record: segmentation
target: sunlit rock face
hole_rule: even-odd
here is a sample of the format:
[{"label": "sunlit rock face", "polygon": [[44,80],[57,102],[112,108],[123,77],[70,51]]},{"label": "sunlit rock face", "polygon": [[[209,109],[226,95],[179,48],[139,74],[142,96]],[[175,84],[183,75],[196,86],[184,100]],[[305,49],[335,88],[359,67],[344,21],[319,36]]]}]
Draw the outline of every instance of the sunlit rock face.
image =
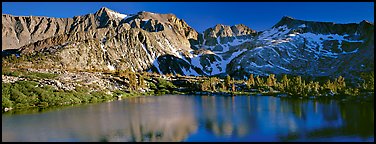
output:
[{"label": "sunlit rock face", "polygon": [[149,12],[140,12],[136,14],[122,14],[106,8],[102,8],[95,13],[71,18],[54,18],[35,16],[14,16],[6,14],[2,14],[2,49],[4,54],[14,49],[23,55],[42,53],[49,56],[31,65],[38,66],[49,66],[55,68],[89,70],[87,69],[112,70],[129,69],[133,71],[143,71],[197,76],[204,75],[218,75],[223,76],[228,74],[239,79],[244,79],[251,73],[256,75],[283,74],[302,75],[315,77],[328,76],[336,77],[340,75],[350,79],[360,72],[374,70],[374,24],[367,21],[363,21],[359,23],[339,24],[328,22],[319,22],[299,20],[289,17],[284,17],[271,28],[258,32],[242,24],[231,26],[218,24],[201,32],[197,32],[184,21],[173,14],[160,14]]},{"label": "sunlit rock face", "polygon": [[186,24],[184,20],[178,18],[172,14],[158,14],[147,12],[141,12],[136,14],[124,15],[106,8],[102,8],[94,14],[89,14],[72,18],[56,18],[25,16],[14,16],[3,14],[3,38],[2,50],[14,49],[18,49],[20,53],[24,55],[28,54],[43,53],[51,56],[44,61],[42,65],[51,65],[57,68],[72,69],[91,69],[108,70],[125,69],[129,68],[133,71],[145,71],[151,68],[153,63],[158,57],[166,55],[172,55],[180,58],[182,54],[191,52],[190,44],[190,40],[197,40],[197,32]]}]

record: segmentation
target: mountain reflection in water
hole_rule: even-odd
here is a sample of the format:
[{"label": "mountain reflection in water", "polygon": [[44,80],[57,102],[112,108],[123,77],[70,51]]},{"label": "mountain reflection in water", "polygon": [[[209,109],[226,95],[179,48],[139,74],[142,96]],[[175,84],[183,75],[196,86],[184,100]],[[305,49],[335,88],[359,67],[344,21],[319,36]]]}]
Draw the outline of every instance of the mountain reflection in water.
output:
[{"label": "mountain reflection in water", "polygon": [[319,101],[287,100],[271,97],[239,96],[235,97],[213,96],[180,96],[171,95],[167,96],[147,97],[132,98],[120,101],[98,104],[85,105],[72,108],[66,108],[59,110],[33,114],[22,114],[16,115],[2,114],[2,141],[8,141],[347,141],[373,141],[374,121],[373,104],[339,104],[334,101]]}]

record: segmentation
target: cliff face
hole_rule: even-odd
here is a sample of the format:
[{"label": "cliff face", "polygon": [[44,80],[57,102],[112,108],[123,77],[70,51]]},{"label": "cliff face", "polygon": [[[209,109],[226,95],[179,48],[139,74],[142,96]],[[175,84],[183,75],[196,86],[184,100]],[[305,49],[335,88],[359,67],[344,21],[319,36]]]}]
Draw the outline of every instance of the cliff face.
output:
[{"label": "cliff face", "polygon": [[[187,25],[184,20],[178,19],[174,14],[158,14],[146,12],[141,12],[134,15],[126,15],[115,12],[106,8],[102,8],[94,14],[63,19],[40,17],[15,17],[8,15],[2,15],[8,19],[3,19],[3,37],[8,38],[3,40],[3,50],[15,48],[23,55],[39,53],[46,53],[53,55],[51,61],[45,61],[46,64],[61,68],[90,69],[130,69],[134,71],[140,71],[149,69],[154,60],[163,55],[171,55],[180,57],[182,53],[189,53],[190,49],[190,40],[197,40],[197,32]],[[42,23],[39,25],[32,25],[37,22]],[[21,30],[17,29],[22,26]]]},{"label": "cliff face", "polygon": [[202,33],[198,33],[183,20],[178,18],[173,14],[159,14],[148,12],[140,12],[136,14],[121,14],[106,8],[102,8],[93,14],[89,14],[72,18],[58,18],[14,16],[3,14],[2,27],[3,42],[2,47],[3,53],[11,49],[15,49],[22,55],[36,55],[41,52],[49,57],[42,59],[37,63],[29,61],[28,65],[47,65],[58,68],[69,69],[99,69],[103,70],[128,69],[135,71],[146,71],[166,74],[169,73],[185,75],[224,75],[229,74],[238,78],[248,77],[250,73],[258,75],[279,74],[293,74],[313,76],[335,76],[340,75],[351,76],[355,73],[374,70],[374,24],[366,21],[358,23],[340,24],[299,20],[288,17],[284,17],[273,27],[264,31],[258,32],[242,24],[231,26],[222,25],[218,24],[206,30]]},{"label": "cliff face", "polygon": [[49,38],[58,35],[85,31],[92,30],[103,27],[107,27],[111,24],[115,25],[119,23],[119,17],[109,15],[114,12],[106,8],[102,8],[94,14],[89,14],[82,16],[76,16],[73,18],[56,18],[36,16],[14,16],[6,14],[2,14],[2,50],[9,49],[16,49],[25,45]]}]

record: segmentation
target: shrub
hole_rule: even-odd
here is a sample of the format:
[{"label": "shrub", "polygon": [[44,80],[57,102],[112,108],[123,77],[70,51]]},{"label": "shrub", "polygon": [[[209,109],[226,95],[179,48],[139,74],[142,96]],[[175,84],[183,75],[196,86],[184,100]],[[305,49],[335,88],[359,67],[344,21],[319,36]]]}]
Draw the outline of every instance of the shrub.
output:
[{"label": "shrub", "polygon": [[174,89],[177,87],[175,85],[170,82],[165,80],[166,79],[158,78],[158,82],[157,85],[158,89],[165,89],[163,88],[170,90]]},{"label": "shrub", "polygon": [[162,90],[157,91],[157,95],[162,95],[170,93],[169,92],[169,91],[165,89],[160,89]]},{"label": "shrub", "polygon": [[149,84],[149,88],[155,90],[157,90],[157,87],[154,83],[150,82]]},{"label": "shrub", "polygon": [[7,108],[13,107],[13,102],[7,97],[2,97],[2,109]]}]

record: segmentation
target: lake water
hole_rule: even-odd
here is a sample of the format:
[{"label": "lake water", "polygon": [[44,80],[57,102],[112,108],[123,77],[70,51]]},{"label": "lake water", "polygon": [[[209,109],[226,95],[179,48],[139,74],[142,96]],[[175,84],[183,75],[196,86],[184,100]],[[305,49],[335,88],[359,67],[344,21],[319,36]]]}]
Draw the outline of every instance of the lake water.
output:
[{"label": "lake water", "polygon": [[333,101],[291,100],[265,96],[239,96],[235,97],[215,96],[200,96],[166,95],[167,96],[143,97],[133,98],[105,103],[81,105],[44,112],[16,114],[2,114],[2,141],[369,141],[374,142],[374,109],[373,104],[357,104],[351,103],[343,104]]}]

